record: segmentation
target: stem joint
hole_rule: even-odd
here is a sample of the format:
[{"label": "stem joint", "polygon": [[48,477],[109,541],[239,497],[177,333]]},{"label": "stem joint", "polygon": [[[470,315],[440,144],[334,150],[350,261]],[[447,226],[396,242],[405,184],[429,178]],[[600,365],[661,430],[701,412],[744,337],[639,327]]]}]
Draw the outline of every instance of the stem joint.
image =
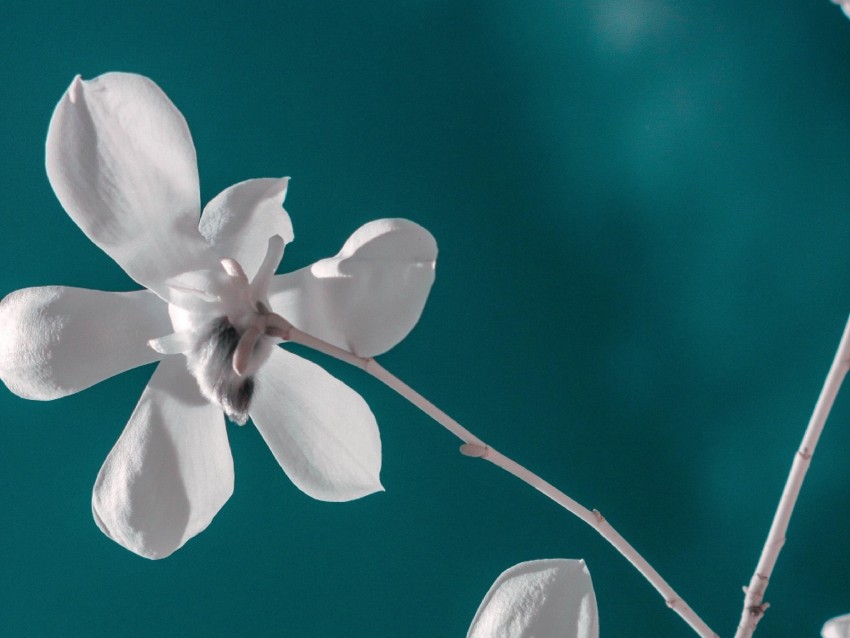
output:
[{"label": "stem joint", "polygon": [[465,443],[460,446],[460,452],[465,456],[473,458],[486,458],[490,450],[489,446],[476,443]]}]

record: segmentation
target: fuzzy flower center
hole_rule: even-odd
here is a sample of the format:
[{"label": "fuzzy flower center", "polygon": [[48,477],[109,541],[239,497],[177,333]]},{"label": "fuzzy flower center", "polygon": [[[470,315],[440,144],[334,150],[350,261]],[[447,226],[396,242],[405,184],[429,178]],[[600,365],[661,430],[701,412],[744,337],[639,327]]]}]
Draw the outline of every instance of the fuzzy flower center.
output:
[{"label": "fuzzy flower center", "polygon": [[173,298],[169,300],[169,312],[174,332],[148,343],[155,351],[165,354],[184,354],[188,369],[197,381],[202,394],[210,401],[220,406],[230,419],[241,425],[247,422],[255,385],[254,376],[268,358],[280,337],[279,326],[286,321],[269,310],[268,291],[276,268],[283,254],[283,239],[277,236],[270,238],[266,255],[256,275],[250,282],[242,267],[235,259],[221,259],[221,269],[185,273],[167,282]]}]

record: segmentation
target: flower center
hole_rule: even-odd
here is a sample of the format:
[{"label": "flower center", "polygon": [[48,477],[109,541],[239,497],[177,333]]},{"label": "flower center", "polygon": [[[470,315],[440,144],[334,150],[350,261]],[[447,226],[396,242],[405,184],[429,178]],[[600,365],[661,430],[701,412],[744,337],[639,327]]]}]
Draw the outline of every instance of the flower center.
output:
[{"label": "flower center", "polygon": [[188,369],[197,381],[202,394],[210,401],[220,406],[230,419],[241,425],[247,422],[254,386],[254,376],[268,358],[280,337],[271,324],[278,325],[283,319],[269,310],[268,289],[283,252],[283,239],[277,236],[270,238],[266,255],[256,275],[250,282],[239,262],[229,258],[221,260],[221,269],[187,272],[167,282],[170,290],[169,311],[174,333],[148,342],[155,351],[165,354],[184,354]]}]

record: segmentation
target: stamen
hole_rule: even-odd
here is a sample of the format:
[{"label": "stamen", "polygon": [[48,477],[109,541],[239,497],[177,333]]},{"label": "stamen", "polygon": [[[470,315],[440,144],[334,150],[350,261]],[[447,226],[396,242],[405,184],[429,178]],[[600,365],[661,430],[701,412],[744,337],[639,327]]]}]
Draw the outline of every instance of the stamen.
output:
[{"label": "stamen", "polygon": [[252,294],[254,301],[261,301],[266,299],[268,290],[276,269],[282,258],[285,244],[283,239],[279,234],[269,238],[267,252],[261,265],[251,284]]},{"label": "stamen", "polygon": [[235,373],[240,376],[244,376],[251,363],[251,357],[258,340],[263,335],[263,331],[255,325],[249,328],[240,338],[233,356],[232,366]]},{"label": "stamen", "polygon": [[221,264],[226,273],[232,278],[240,280],[247,284],[248,283],[248,279],[240,263],[231,258],[226,258],[221,260]]}]

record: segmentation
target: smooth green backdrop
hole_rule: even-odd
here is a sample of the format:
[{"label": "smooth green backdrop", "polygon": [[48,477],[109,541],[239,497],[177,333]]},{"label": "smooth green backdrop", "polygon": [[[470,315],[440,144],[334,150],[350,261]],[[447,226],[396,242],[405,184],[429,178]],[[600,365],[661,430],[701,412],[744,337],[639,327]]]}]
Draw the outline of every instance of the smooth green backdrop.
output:
[{"label": "smooth green backdrop", "polygon": [[[336,252],[350,232],[370,218],[406,216],[429,228],[441,246],[436,283],[418,328],[380,361],[490,443],[605,515],[722,636],[730,636],[783,483],[850,308],[850,21],[828,0],[757,2],[681,0],[422,0],[367,2],[11,2],[0,6],[2,189],[0,297],[20,287],[57,284],[123,291],[137,286],[65,216],[45,177],[43,144],[51,111],[73,76],[121,70],[146,74],[158,82],[187,117],[197,147],[204,202],[237,180],[292,175],[287,205],[297,234],[281,268],[295,269]],[[515,562],[544,557],[586,558],[596,587],[603,637],[693,635],[641,577],[595,533],[536,493],[487,463],[460,457],[455,439],[363,373],[330,363],[327,367],[362,393],[376,414],[384,442],[383,493],[347,505],[314,502],[287,481],[253,427],[229,427],[237,478],[235,494],[207,530],[166,561],[148,562],[115,545],[97,530],[90,513],[90,487],[153,369],[133,370],[72,397],[49,403],[23,401],[0,386],[0,635],[16,637],[462,637],[491,581]],[[850,395],[847,389],[825,431],[767,597],[772,604],[757,636],[814,638],[827,617],[850,611]]]}]

